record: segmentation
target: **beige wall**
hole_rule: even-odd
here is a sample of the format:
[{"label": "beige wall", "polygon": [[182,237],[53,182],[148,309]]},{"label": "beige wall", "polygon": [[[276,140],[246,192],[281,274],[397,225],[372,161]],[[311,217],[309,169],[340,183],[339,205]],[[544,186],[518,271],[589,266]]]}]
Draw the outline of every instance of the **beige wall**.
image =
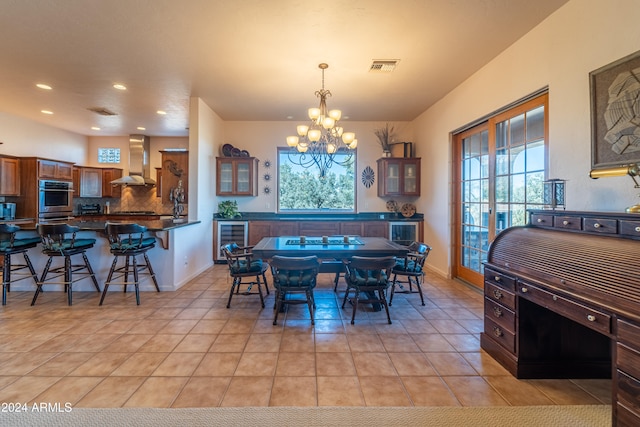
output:
[{"label": "beige wall", "polygon": [[0,145],[0,153],[10,155],[27,157],[34,156],[78,163],[84,162],[87,157],[87,137],[32,121],[0,112],[0,141],[4,143]]},{"label": "beige wall", "polygon": [[[240,149],[249,151],[250,155],[259,159],[259,197],[240,197],[234,198],[238,203],[240,211],[276,212],[276,199],[277,177],[276,173],[277,147],[286,147],[286,136],[296,134],[296,126],[301,123],[290,121],[281,122],[224,122],[225,134],[223,143],[228,143]],[[376,160],[382,156],[382,152],[373,131],[384,126],[385,122],[357,122],[343,121],[342,125],[346,131],[355,132],[358,140],[356,167],[357,187],[357,212],[386,212],[386,200],[377,197],[377,182],[378,178]],[[399,141],[414,141],[413,128],[411,122],[393,122]],[[370,166],[376,173],[376,183],[368,189],[363,185],[360,178],[363,170],[366,166]],[[273,166],[268,170],[263,167],[264,160],[270,160]],[[269,184],[263,179],[264,173],[270,173],[272,179]],[[268,184],[272,191],[270,195],[264,195],[263,188]],[[216,147],[216,155],[220,156],[220,147]],[[405,200],[397,197],[396,201],[400,202]],[[415,156],[420,157],[420,149]],[[406,200],[415,202],[415,198]]]},{"label": "beige wall", "polygon": [[418,209],[425,212],[425,240],[434,247],[428,265],[444,274],[449,272],[451,245],[451,146],[449,138],[452,131],[545,86],[549,86],[549,136],[550,166],[549,177],[567,179],[567,210],[622,211],[637,200],[638,190],[634,189],[632,180],[627,177],[592,180],[588,177],[590,166],[590,131],[589,72],[630,54],[640,49],[640,27],[636,24],[640,13],[640,3],[636,0],[572,0],[415,120],[415,135],[423,157],[422,180],[422,195]]}]

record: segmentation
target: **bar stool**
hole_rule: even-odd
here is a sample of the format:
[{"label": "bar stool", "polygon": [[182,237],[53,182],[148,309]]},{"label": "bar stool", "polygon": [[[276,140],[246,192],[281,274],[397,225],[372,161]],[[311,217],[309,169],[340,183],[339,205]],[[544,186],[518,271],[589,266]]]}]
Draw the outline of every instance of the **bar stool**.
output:
[{"label": "bar stool", "polygon": [[[150,262],[147,255],[147,251],[155,247],[156,238],[152,237],[143,237],[148,228],[138,224],[108,223],[105,226],[105,231],[110,244],[110,251],[114,257],[102,294],[99,305],[102,305],[107,293],[108,287],[112,284],[123,285],[125,293],[127,290],[127,285],[134,285],[137,305],[140,305],[139,282],[139,274],[149,275],[153,282],[157,291],[161,292]],[[117,262],[120,257],[124,257],[125,261],[124,265],[117,268]],[[136,257],[143,254],[145,264],[139,264]],[[124,278],[124,281],[118,282],[113,281],[114,274],[116,274],[116,279]],[[134,280],[129,282],[129,274],[132,273]]]},{"label": "bar stool", "polygon": [[[38,224],[37,229],[40,235],[43,251],[49,257],[41,277],[37,284],[37,289],[31,303],[32,307],[35,303],[39,294],[43,291],[42,286],[46,284],[64,284],[64,289],[67,293],[68,301],[68,305],[72,306],[72,284],[85,278],[90,277],[97,291],[101,292],[93,270],[86,255],[86,251],[94,246],[96,239],[91,238],[76,239],[76,233],[79,229],[79,227],[66,224]],[[64,257],[64,266],[51,268],[52,261],[56,257]],[[83,259],[83,264],[73,264],[71,258],[73,255],[82,255]],[[64,276],[64,282],[54,281],[50,280]],[[73,280],[73,274],[79,272],[81,278]],[[47,278],[51,272],[56,275],[48,279]],[[43,283],[49,279],[50,283]],[[67,238],[70,233],[71,237]]]},{"label": "bar stool", "polygon": [[[10,283],[32,277],[37,286],[38,279],[37,275],[29,258],[27,252],[28,249],[36,247],[40,241],[39,237],[15,239],[16,232],[20,230],[20,226],[5,224],[0,224],[0,253],[3,257],[2,280],[2,305],[6,305],[7,291],[10,291]],[[13,264],[11,256],[22,253],[26,264]],[[12,278],[11,274],[28,268],[30,273],[18,273],[19,278]]]}]

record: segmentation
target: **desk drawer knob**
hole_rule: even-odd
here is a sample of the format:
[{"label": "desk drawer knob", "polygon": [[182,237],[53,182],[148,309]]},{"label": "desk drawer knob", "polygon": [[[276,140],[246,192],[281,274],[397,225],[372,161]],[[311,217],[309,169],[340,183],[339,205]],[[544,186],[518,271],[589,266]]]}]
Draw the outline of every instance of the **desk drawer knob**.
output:
[{"label": "desk drawer knob", "polygon": [[500,290],[496,289],[494,289],[493,293],[495,298],[497,299],[501,299],[503,296],[502,292]]},{"label": "desk drawer knob", "polygon": [[569,221],[565,220],[561,223],[565,226],[569,225]]},{"label": "desk drawer knob", "polygon": [[500,282],[501,279],[500,276],[494,276],[494,280],[497,282]]},{"label": "desk drawer knob", "polygon": [[526,293],[528,292],[528,288],[526,287],[522,287],[521,290],[522,293]]},{"label": "desk drawer knob", "polygon": [[595,322],[596,321],[596,317],[595,316],[590,314],[591,315],[587,315],[587,320],[591,322]]},{"label": "desk drawer knob", "polygon": [[594,228],[596,228],[596,229],[601,227],[601,224],[597,223],[594,223]]},{"label": "desk drawer knob", "polygon": [[503,331],[499,328],[498,327],[494,327],[493,330],[495,336],[498,337],[502,337],[504,335]]},{"label": "desk drawer knob", "polygon": [[640,226],[636,227],[635,226],[635,231],[638,232],[640,232]]},{"label": "desk drawer knob", "polygon": [[494,307],[493,310],[494,316],[498,318],[503,316],[503,314],[502,310],[498,307]]},{"label": "desk drawer knob", "polygon": [[540,223],[544,222],[543,219],[539,218],[538,217],[537,222]]}]

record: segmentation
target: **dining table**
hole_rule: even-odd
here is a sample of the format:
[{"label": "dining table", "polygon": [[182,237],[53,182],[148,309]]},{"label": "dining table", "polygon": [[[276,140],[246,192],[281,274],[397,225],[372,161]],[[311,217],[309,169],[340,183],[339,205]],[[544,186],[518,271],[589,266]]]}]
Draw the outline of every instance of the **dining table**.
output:
[{"label": "dining table", "polygon": [[[349,260],[352,256],[375,257],[384,257],[389,256],[404,257],[409,252],[409,248],[382,237],[340,236],[280,236],[278,237],[266,237],[260,240],[252,249],[253,257],[268,260],[275,255],[297,257],[316,255],[321,261],[330,262]],[[380,311],[382,306],[378,303],[372,303],[373,311]]]},{"label": "dining table", "polygon": [[320,259],[336,259],[347,260],[353,256],[376,257],[392,256],[403,257],[409,252],[409,248],[382,237],[340,236],[319,236],[315,237],[303,236],[280,236],[278,237],[266,237],[260,240],[252,249],[253,257],[268,260],[275,255],[297,257],[315,255]]}]

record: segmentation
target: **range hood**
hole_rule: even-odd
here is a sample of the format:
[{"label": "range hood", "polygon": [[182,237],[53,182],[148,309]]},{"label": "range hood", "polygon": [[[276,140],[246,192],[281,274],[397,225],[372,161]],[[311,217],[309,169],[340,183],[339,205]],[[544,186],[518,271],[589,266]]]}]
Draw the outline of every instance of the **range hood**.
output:
[{"label": "range hood", "polygon": [[129,140],[129,175],[112,181],[111,184],[120,185],[155,186],[156,182],[150,178],[150,137],[143,135],[130,135]]}]

